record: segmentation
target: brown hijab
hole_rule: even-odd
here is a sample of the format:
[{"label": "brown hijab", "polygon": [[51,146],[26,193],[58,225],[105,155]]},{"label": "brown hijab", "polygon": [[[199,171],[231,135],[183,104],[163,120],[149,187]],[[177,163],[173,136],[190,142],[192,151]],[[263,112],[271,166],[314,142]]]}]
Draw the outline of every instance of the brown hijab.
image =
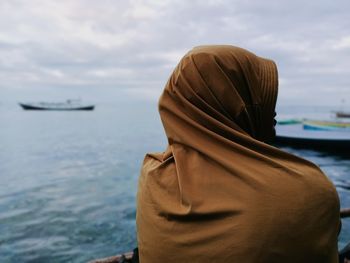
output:
[{"label": "brown hijab", "polygon": [[141,263],[168,262],[201,262],[337,262],[337,236],[339,224],[339,201],[335,188],[316,165],[264,143],[273,137],[273,119],[278,87],[276,66],[272,61],[257,56],[243,49],[231,46],[203,46],[195,48],[183,57],[171,76],[159,101],[159,111],[169,144],[165,152],[146,155],[139,180],[137,219],[138,243]]}]

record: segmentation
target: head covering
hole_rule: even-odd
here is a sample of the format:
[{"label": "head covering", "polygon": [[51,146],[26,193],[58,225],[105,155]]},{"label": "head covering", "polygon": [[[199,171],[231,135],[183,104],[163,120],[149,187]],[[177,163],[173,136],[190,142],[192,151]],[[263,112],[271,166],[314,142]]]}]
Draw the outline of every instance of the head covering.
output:
[{"label": "head covering", "polygon": [[305,160],[289,154],[265,143],[273,137],[273,122],[277,93],[277,69],[273,61],[259,57],[246,50],[231,46],[201,46],[193,49],[184,56],[172,74],[159,101],[159,111],[169,145],[165,152],[146,155],[139,180],[137,215],[138,244],[141,262],[270,262],[337,262],[337,236],[339,224],[339,201],[335,188],[317,166]]}]

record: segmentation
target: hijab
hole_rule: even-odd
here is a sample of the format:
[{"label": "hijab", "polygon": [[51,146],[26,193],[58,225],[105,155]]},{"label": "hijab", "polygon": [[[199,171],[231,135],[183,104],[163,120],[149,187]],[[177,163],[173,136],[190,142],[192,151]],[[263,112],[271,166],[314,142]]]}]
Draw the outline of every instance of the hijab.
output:
[{"label": "hijab", "polygon": [[260,57],[242,48],[221,45],[195,47],[184,56],[171,75],[159,100],[159,112],[168,141],[168,147],[164,152],[147,154],[142,166],[137,197],[137,225],[140,259],[141,263],[161,262],[337,262],[337,236],[339,224],[339,201],[335,188],[317,166],[308,161],[280,150],[266,143],[274,137],[273,126],[278,84],[277,67],[273,61]]}]

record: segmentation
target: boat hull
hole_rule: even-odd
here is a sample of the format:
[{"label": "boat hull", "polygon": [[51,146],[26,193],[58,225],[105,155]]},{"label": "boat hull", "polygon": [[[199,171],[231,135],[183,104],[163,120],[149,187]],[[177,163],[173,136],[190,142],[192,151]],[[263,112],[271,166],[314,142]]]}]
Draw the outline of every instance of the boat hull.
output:
[{"label": "boat hull", "polygon": [[346,139],[316,139],[296,137],[287,136],[283,136],[277,135],[274,141],[275,145],[286,145],[298,148],[306,148],[319,150],[319,149],[335,151],[339,150],[342,151],[348,151],[350,148],[350,140]]},{"label": "boat hull", "polygon": [[301,123],[303,123],[303,128],[306,130],[314,130],[329,131],[346,132],[350,132],[350,122],[330,121],[310,120],[305,120]]},{"label": "boat hull", "polygon": [[308,130],[314,130],[331,131],[348,132],[350,132],[350,127],[346,126],[334,126],[320,125],[308,123],[304,123],[303,125],[303,129]]},{"label": "boat hull", "polygon": [[25,110],[30,110],[55,111],[89,111],[94,110],[94,105],[81,106],[73,107],[59,107],[49,106],[51,107],[40,106],[28,104],[19,103],[20,106]]},{"label": "boat hull", "polygon": [[334,151],[349,152],[350,146],[350,133],[340,131],[314,130],[308,130],[303,128],[303,124],[294,124],[290,125],[276,125],[276,133],[275,144],[279,146],[285,146],[283,145],[299,148],[303,148],[319,150]]}]

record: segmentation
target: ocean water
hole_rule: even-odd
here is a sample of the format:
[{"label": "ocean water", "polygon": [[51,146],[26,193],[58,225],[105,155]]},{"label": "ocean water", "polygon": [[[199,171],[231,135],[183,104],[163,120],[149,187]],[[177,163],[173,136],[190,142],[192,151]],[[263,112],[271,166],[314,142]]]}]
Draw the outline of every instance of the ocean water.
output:
[{"label": "ocean water", "polygon": [[[135,199],[139,172],[142,161],[146,152],[163,151],[166,145],[166,139],[158,116],[156,103],[136,101],[131,100],[117,103],[108,102],[98,104],[93,112],[46,112],[24,111],[14,103],[0,103],[0,262],[81,262],[113,255],[130,250],[136,246],[135,217],[136,210]],[[339,194],[342,207],[350,207],[350,157],[322,152],[282,147],[287,151],[306,158],[318,164],[335,184]],[[280,109],[281,117],[329,116],[331,109],[324,107],[317,108],[307,107],[286,107]],[[343,227],[339,241],[340,248],[350,241],[350,219],[343,219]]]}]

